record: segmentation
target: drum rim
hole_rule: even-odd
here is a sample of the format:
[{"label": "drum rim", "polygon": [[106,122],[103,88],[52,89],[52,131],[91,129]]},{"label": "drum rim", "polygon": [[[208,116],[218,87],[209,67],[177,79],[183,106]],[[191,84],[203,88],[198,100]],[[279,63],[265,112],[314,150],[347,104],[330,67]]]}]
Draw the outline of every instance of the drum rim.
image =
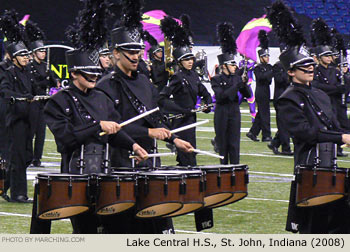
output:
[{"label": "drum rim", "polygon": [[45,179],[47,180],[49,178],[53,180],[60,181],[58,180],[65,181],[69,181],[70,179],[74,181],[81,180],[87,181],[92,177],[88,174],[77,174],[59,173],[38,173],[36,176],[37,179]]},{"label": "drum rim", "polygon": [[101,180],[98,182],[109,181],[117,181],[119,177],[120,182],[121,181],[134,181],[134,176],[122,175],[114,175],[113,177],[113,174],[107,174],[99,176],[96,178]]},{"label": "drum rim", "polygon": [[[334,169],[334,168],[328,167],[318,167],[317,166],[316,171],[323,171],[334,172],[335,169],[336,172],[345,173],[348,171],[350,171],[350,168],[338,168],[338,167]],[[314,167],[315,166],[309,165],[301,165],[297,167],[296,166],[295,170],[310,170],[312,171]]]}]

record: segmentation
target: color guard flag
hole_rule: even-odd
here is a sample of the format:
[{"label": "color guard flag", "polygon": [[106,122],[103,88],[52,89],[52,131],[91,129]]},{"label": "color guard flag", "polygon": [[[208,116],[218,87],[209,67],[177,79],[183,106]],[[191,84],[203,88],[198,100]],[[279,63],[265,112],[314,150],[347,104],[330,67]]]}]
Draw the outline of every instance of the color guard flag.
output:
[{"label": "color guard flag", "polygon": [[255,61],[256,63],[257,59],[256,50],[259,44],[258,35],[258,34],[260,30],[265,30],[268,34],[272,29],[272,27],[265,15],[260,18],[255,18],[248,22],[243,28],[241,32],[236,40],[237,47],[237,51],[241,54]]}]

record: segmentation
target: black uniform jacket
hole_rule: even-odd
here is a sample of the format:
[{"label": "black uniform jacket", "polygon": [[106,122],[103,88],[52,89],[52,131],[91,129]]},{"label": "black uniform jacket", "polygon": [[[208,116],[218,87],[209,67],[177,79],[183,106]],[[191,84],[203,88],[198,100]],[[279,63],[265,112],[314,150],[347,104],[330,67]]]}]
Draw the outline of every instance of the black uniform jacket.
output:
[{"label": "black uniform jacket", "polygon": [[153,84],[157,86],[158,90],[161,91],[166,85],[169,78],[169,72],[165,70],[165,63],[164,61],[154,60],[156,59],[152,60],[151,73],[151,77]]},{"label": "black uniform jacket", "polygon": [[[277,104],[280,111],[281,119],[285,122],[285,126],[293,138],[294,148],[294,155],[295,165],[300,164],[312,164],[314,160],[316,143],[329,142],[337,143],[341,144],[342,134],[339,124],[334,115],[329,97],[323,91],[312,86],[294,83],[293,82],[280,97]],[[330,123],[331,127],[327,127],[313,109],[308,97],[310,97],[324,113]]]},{"label": "black uniform jacket", "polygon": [[290,84],[288,80],[288,75],[284,68],[283,67],[280,61],[278,61],[273,67],[273,74],[275,86],[274,93],[274,101],[278,101],[277,100],[280,96],[286,89],[289,85]]},{"label": "black uniform jacket", "polygon": [[149,70],[148,71],[148,66],[146,62],[142,59],[139,60],[138,68],[137,70],[139,74],[143,74],[149,79],[151,78],[151,74]]},{"label": "black uniform jacket", "polygon": [[[44,110],[45,120],[48,126],[54,135],[58,152],[66,154],[72,154],[73,151],[78,149],[83,144],[87,144],[91,142],[98,143],[105,143],[109,142],[114,147],[119,146],[131,150],[135,141],[126,134],[122,129],[116,134],[102,136],[98,136],[101,131],[100,121],[111,121],[120,122],[120,116],[111,100],[101,92],[95,89],[90,89],[85,93],[78,89],[74,84],[70,83],[68,88],[60,91],[50,98],[45,106]],[[78,99],[80,103],[87,111],[92,118],[91,123],[85,123],[73,99],[71,93]],[[62,163],[68,164],[69,158]]]},{"label": "black uniform jacket", "polygon": [[[35,94],[35,89],[34,85],[31,80],[31,76],[27,67],[20,68],[12,64],[6,70],[0,79],[0,92],[2,97],[4,97],[7,102],[11,102],[11,98],[23,98],[32,99]],[[25,120],[29,120],[29,108],[30,104],[26,101],[20,101],[18,100],[9,106],[6,117],[6,126],[9,126],[14,123],[20,119]]]},{"label": "black uniform jacket", "polygon": [[318,88],[322,90],[326,93],[331,97],[340,99],[341,98],[341,94],[345,92],[345,87],[341,85],[340,80],[340,72],[336,68],[329,66],[326,68],[321,65],[318,65],[315,69],[314,79],[313,84],[313,86]]},{"label": "black uniform jacket", "polygon": [[262,100],[270,99],[270,85],[272,81],[273,75],[272,65],[263,63],[257,65],[254,69],[254,73],[256,78],[256,82],[255,97],[257,101]]},{"label": "black uniform jacket", "polygon": [[47,69],[47,63],[43,62],[39,64],[36,60],[33,60],[28,66],[32,75],[32,80],[34,83],[36,90],[36,94],[39,95],[47,95],[46,88],[56,87],[57,85],[58,78],[56,78],[54,74],[51,70]]},{"label": "black uniform jacket", "polygon": [[[161,106],[174,113],[189,113],[193,109],[194,109],[197,102],[197,96],[203,98],[205,104],[209,104],[212,103],[211,95],[207,90],[205,86],[202,84],[198,75],[195,71],[191,70],[180,69],[171,77],[166,87],[162,90],[160,94],[160,98],[159,102]],[[174,104],[171,104],[169,97],[173,95]]]},{"label": "black uniform jacket", "polygon": [[[97,84],[96,89],[103,91],[115,104],[116,108],[121,115],[122,120],[125,121],[140,114],[140,112],[136,107],[145,107],[143,112],[148,111],[157,107],[158,96],[158,92],[147,77],[144,75],[133,72],[131,77],[124,74],[117,66],[114,71],[100,80]],[[161,119],[160,113],[156,112],[148,116],[140,119],[122,128],[144,148],[148,151],[153,147],[153,139],[149,138],[148,131],[149,128],[167,128]],[[171,142],[176,136],[172,135]],[[134,100],[139,100],[138,104],[136,104]],[[130,94],[128,94],[126,90],[130,90]]]},{"label": "black uniform jacket", "polygon": [[219,105],[235,103],[239,104],[238,103],[238,97],[237,92],[240,91],[243,95],[243,96],[248,98],[252,96],[246,84],[242,82],[241,76],[237,75],[231,75],[221,74],[213,77],[211,80],[212,89],[215,91],[216,104]]}]

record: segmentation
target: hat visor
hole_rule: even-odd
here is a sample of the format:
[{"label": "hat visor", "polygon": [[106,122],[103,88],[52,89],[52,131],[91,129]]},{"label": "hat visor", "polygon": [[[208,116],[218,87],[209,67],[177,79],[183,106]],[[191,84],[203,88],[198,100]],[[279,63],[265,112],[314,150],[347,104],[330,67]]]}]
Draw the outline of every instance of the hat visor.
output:
[{"label": "hat visor", "polygon": [[331,51],[326,51],[324,52],[323,52],[317,55],[320,57],[323,56],[333,56],[333,52]]},{"label": "hat visor", "polygon": [[28,56],[30,53],[31,52],[26,49],[22,50],[20,50],[14,53],[13,52],[13,56]]},{"label": "hat visor", "polygon": [[122,44],[118,44],[120,45],[117,44],[115,47],[115,48],[119,49],[118,48],[123,50],[136,51],[140,51],[142,48],[142,44],[140,43],[126,43]]},{"label": "hat visor", "polygon": [[70,72],[77,71],[83,72],[83,73],[91,75],[101,75],[102,73],[102,69],[99,67],[94,66],[90,67],[86,66],[84,67],[78,67],[72,68],[69,70]]},{"label": "hat visor", "polygon": [[227,60],[229,61],[224,61],[223,64],[232,65],[237,65],[236,61],[234,60]]},{"label": "hat visor", "polygon": [[294,63],[293,66],[296,67],[306,67],[312,65],[316,65],[316,62],[312,59],[314,58],[308,57],[306,58],[305,58],[299,61]]},{"label": "hat visor", "polygon": [[195,58],[194,54],[192,53],[187,53],[181,56],[177,59],[178,61],[185,60],[193,58]]}]

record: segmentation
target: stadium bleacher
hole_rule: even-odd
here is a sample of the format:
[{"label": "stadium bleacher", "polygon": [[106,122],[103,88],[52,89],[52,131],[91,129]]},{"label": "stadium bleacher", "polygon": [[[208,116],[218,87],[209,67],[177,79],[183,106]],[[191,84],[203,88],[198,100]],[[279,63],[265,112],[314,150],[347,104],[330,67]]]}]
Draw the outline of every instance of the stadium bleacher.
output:
[{"label": "stadium bleacher", "polygon": [[285,0],[285,3],[294,9],[296,13],[300,14],[305,15],[313,19],[318,17],[322,17],[327,23],[331,28],[335,28],[342,34],[348,35],[350,30],[350,24],[347,22],[350,18],[350,0],[289,0]]}]

